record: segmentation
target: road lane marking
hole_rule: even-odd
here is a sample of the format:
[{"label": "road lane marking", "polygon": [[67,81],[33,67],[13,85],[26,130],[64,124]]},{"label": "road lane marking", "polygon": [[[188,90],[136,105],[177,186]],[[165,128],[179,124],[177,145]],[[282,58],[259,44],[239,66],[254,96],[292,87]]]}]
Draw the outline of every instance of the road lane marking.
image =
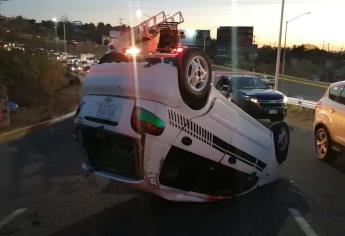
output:
[{"label": "road lane marking", "polygon": [[305,234],[305,235],[310,236],[317,236],[317,234],[315,232],[302,215],[297,209],[292,208],[288,208],[288,210],[291,215],[294,219],[301,229]]},{"label": "road lane marking", "polygon": [[0,229],[12,222],[14,219],[23,214],[27,211],[29,210],[26,208],[20,208],[22,209],[18,209],[13,212],[9,215],[0,221]]}]

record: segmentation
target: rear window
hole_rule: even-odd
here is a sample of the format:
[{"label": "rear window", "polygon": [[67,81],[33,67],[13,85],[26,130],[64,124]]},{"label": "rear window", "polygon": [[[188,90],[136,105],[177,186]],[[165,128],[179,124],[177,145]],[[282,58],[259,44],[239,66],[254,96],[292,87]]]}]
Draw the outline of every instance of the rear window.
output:
[{"label": "rear window", "polygon": [[339,97],[342,91],[343,87],[339,86],[334,86],[330,88],[329,91],[329,98],[332,100],[336,101]]}]

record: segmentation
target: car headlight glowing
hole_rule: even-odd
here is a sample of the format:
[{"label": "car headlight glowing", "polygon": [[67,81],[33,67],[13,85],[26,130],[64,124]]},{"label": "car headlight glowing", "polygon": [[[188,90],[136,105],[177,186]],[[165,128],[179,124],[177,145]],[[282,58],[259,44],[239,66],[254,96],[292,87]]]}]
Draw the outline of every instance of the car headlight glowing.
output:
[{"label": "car headlight glowing", "polygon": [[258,104],[258,102],[257,98],[251,98],[250,101],[256,104]]},{"label": "car headlight glowing", "polygon": [[288,100],[288,97],[286,96],[284,96],[284,104],[287,104]]}]

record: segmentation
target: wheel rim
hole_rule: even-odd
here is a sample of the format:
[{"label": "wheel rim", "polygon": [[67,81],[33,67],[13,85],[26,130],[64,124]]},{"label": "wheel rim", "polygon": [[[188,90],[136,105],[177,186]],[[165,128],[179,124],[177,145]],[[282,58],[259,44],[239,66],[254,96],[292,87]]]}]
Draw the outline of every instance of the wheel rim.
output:
[{"label": "wheel rim", "polygon": [[278,141],[278,149],[282,152],[284,152],[287,148],[289,143],[288,132],[285,128],[281,128],[277,137]]},{"label": "wheel rim", "polygon": [[325,130],[322,129],[318,131],[316,137],[316,148],[318,153],[321,157],[326,156],[328,149],[328,138],[327,134]]},{"label": "wheel rim", "polygon": [[190,87],[193,91],[198,92],[202,91],[207,85],[209,78],[208,65],[206,61],[203,57],[199,56],[194,56],[190,61],[187,68],[187,73],[188,83]]}]

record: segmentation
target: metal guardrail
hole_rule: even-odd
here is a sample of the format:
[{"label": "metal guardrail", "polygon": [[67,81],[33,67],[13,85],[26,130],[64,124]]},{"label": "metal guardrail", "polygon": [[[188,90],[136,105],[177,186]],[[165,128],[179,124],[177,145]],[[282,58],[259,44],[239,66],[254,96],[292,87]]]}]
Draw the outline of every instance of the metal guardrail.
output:
[{"label": "metal guardrail", "polygon": [[317,102],[308,100],[304,100],[303,98],[295,98],[289,97],[288,100],[288,104],[295,105],[311,109],[315,109]]}]

